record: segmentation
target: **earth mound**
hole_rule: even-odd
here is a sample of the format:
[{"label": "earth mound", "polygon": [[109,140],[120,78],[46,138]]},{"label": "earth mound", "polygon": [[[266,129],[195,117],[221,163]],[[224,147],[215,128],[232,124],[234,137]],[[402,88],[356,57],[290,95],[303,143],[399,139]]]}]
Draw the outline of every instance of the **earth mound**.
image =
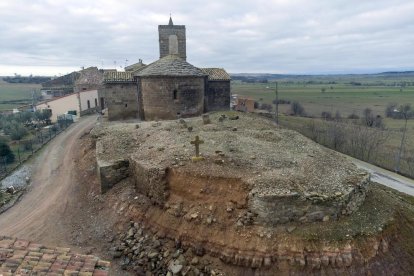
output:
[{"label": "earth mound", "polygon": [[[222,205],[223,194],[237,190],[242,195],[229,199],[237,205],[247,206],[249,211],[257,215],[257,222],[272,224],[286,223],[293,221],[307,222],[337,219],[340,215],[350,214],[357,209],[364,200],[369,177],[340,155],[315,143],[294,131],[277,128],[270,121],[252,116],[242,115],[224,117],[219,114],[213,114],[209,119],[196,118],[181,120],[157,122],[144,122],[137,125],[111,125],[105,131],[106,135],[98,141],[97,154],[100,164],[115,164],[117,171],[123,162],[128,167],[139,191],[147,196],[156,204],[164,206],[171,194],[176,194],[185,199],[197,198],[199,202],[214,202]],[[200,162],[194,162],[195,148],[191,143],[198,135],[203,143],[199,145],[201,154]],[[104,172],[101,178],[118,179],[125,175],[125,171],[118,177]],[[196,193],[186,195],[184,189],[190,185]]]},{"label": "earth mound", "polygon": [[[254,275],[340,273],[352,274],[407,271],[400,267],[414,262],[409,256],[413,245],[409,230],[413,228],[414,207],[406,198],[376,184],[369,185],[369,175],[360,171],[339,154],[318,145],[295,132],[275,127],[271,121],[251,115],[227,112],[211,114],[209,118],[196,118],[172,121],[127,123],[106,123],[92,130],[91,135],[96,141],[97,170],[103,192],[102,198],[110,198],[109,205],[132,222],[125,225],[110,252],[128,268],[136,272],[149,271],[159,275],[178,270],[183,273],[200,271],[212,266],[220,268],[224,275]],[[205,142],[200,145],[201,158],[195,158],[194,140],[196,136]],[[195,266],[191,261],[195,255],[201,261]]]}]

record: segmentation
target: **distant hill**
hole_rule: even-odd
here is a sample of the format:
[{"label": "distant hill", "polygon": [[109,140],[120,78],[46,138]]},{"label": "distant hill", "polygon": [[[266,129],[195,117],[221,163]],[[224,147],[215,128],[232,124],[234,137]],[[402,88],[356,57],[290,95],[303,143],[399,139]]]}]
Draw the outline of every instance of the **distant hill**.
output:
[{"label": "distant hill", "polygon": [[38,76],[24,76],[16,75],[18,76],[11,77],[9,76],[5,77],[1,77],[4,82],[13,83],[35,84],[39,84],[50,80],[52,79],[50,77]]}]

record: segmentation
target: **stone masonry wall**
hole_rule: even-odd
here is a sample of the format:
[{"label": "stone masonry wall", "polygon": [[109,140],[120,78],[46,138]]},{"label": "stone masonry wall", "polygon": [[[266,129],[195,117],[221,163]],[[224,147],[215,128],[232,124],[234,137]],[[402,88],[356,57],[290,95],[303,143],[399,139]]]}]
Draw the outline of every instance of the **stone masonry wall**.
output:
[{"label": "stone masonry wall", "polygon": [[109,162],[97,159],[98,176],[101,186],[101,193],[104,193],[110,189],[115,185],[121,181],[129,176],[129,160],[118,160]]},{"label": "stone masonry wall", "polygon": [[131,160],[131,171],[136,188],[138,192],[145,195],[153,202],[160,205],[164,204],[164,203],[168,196],[168,170],[162,167],[158,167],[148,163],[144,163],[136,160]]},{"label": "stone masonry wall", "polygon": [[366,196],[367,186],[369,183],[369,177],[367,177],[351,191],[347,194],[337,194],[334,198],[329,198],[315,194],[302,195],[295,193],[284,195],[268,195],[260,196],[253,193],[249,194],[249,209],[258,215],[258,220],[263,223],[273,225],[295,221],[304,222],[325,221],[337,219],[341,215],[348,215],[356,211],[363,202]]},{"label": "stone masonry wall", "polygon": [[206,87],[205,99],[206,103],[206,112],[213,111],[224,110],[228,110],[230,107],[230,81],[228,80],[226,81],[208,81]]},{"label": "stone masonry wall", "polygon": [[[188,117],[200,115],[203,113],[204,107],[204,77],[142,77],[140,81],[141,84],[139,93],[142,97],[145,120],[170,119],[175,119],[178,117]],[[177,98],[174,100],[174,91],[175,89]]]},{"label": "stone masonry wall", "polygon": [[96,149],[97,171],[98,177],[101,187],[101,193],[104,193],[110,189],[122,180],[126,178],[130,175],[129,164],[129,159],[122,159],[108,160],[101,157],[104,152],[104,143],[99,138],[96,144]]},{"label": "stone masonry wall", "polygon": [[103,89],[103,94],[105,98],[108,111],[108,120],[120,120],[130,118],[138,118],[138,105],[137,90],[137,86],[135,82],[129,83],[106,83]]},{"label": "stone masonry wall", "polygon": [[158,28],[159,36],[160,58],[165,57],[163,56],[169,55],[169,36],[172,35],[176,35],[178,40],[178,55],[185,60],[186,60],[186,33],[185,26],[183,25],[172,25],[174,26],[166,25],[160,25]]}]

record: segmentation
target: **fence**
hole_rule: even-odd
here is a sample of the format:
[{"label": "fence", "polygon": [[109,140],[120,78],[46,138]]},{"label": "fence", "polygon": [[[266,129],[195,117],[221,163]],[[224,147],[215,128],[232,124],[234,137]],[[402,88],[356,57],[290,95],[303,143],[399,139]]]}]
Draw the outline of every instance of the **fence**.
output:
[{"label": "fence", "polygon": [[14,157],[14,162],[8,162],[8,156],[4,156],[0,157],[0,180],[7,176],[10,172],[14,170],[20,165],[27,160],[38,151],[46,144],[67,128],[73,123],[73,118],[69,115],[62,115],[58,117],[58,121],[57,123],[40,128],[34,129],[30,131],[30,137],[19,141],[13,141],[10,145],[10,149],[12,150]]}]

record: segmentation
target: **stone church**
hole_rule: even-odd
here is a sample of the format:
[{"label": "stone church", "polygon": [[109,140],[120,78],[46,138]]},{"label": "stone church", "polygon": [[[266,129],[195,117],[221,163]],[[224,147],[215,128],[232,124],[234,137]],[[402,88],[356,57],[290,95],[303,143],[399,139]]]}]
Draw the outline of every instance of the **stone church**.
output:
[{"label": "stone church", "polygon": [[186,61],[186,30],[184,25],[174,25],[171,17],[168,25],[158,25],[159,39],[160,59],[148,65],[143,64],[141,60],[137,63],[125,68],[125,72],[111,71],[105,72],[103,84],[99,91],[101,106],[107,108],[108,120],[117,120],[131,118],[139,118],[143,120],[174,119],[182,117],[197,116],[208,111],[225,110],[230,109],[230,75],[222,68],[197,68]]}]

